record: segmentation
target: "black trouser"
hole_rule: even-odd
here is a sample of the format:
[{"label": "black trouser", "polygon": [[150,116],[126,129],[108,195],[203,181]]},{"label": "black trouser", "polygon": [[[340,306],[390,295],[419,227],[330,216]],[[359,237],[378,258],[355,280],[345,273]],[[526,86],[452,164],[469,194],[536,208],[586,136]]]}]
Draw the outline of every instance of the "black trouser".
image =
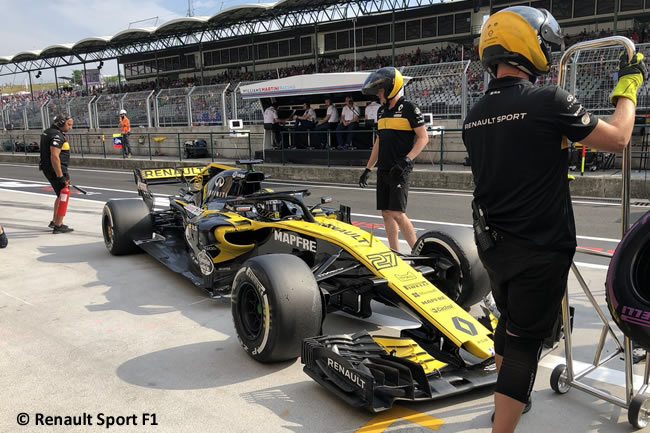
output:
[{"label": "black trouser", "polygon": [[402,175],[396,178],[390,175],[390,170],[378,169],[377,174],[376,199],[378,210],[388,210],[406,212],[408,194],[409,178],[409,173],[403,171]]},{"label": "black trouser", "polygon": [[521,337],[543,339],[551,335],[560,310],[562,299],[566,289],[569,271],[575,250],[552,251],[527,248],[518,241],[510,237],[497,239],[495,247],[485,252],[479,251],[479,255],[489,275],[494,298],[501,315],[500,320],[505,323],[507,331]]},{"label": "black trouser", "polygon": [[129,137],[130,133],[123,133],[121,143],[122,143],[123,155],[127,155],[131,154],[131,150],[129,141]]},{"label": "black trouser", "polygon": [[[306,148],[310,146],[310,142],[309,133],[304,133],[294,134],[293,142],[293,146],[300,148]],[[295,127],[295,131],[311,131],[314,127],[314,122],[310,120],[306,120],[298,119]]]},{"label": "black trouser", "polygon": [[[330,134],[324,132],[327,131],[335,131],[339,123],[331,122],[324,122],[324,123],[316,125],[315,128],[316,131],[322,131],[317,135],[317,139],[320,144],[320,148],[326,148],[328,145],[328,137]],[[314,144],[312,142],[312,147]]]},{"label": "black trouser", "polygon": [[272,147],[277,147],[282,145],[282,139],[281,128],[279,123],[264,123],[264,129],[272,131],[273,137],[272,136],[273,140]]},{"label": "black trouser", "polygon": [[[52,168],[44,168],[43,173],[49,182],[58,198],[63,187],[58,183],[56,174]],[[69,180],[69,176],[67,166],[62,165],[61,167],[63,176]]]}]

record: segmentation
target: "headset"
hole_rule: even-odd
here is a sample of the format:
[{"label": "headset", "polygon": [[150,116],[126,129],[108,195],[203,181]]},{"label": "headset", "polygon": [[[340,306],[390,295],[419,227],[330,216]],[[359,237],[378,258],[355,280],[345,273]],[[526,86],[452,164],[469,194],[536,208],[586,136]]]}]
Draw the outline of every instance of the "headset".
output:
[{"label": "headset", "polygon": [[72,117],[66,114],[62,113],[58,114],[54,117],[53,122],[54,126],[55,126],[59,128],[63,127],[67,121],[68,120],[72,118]]}]

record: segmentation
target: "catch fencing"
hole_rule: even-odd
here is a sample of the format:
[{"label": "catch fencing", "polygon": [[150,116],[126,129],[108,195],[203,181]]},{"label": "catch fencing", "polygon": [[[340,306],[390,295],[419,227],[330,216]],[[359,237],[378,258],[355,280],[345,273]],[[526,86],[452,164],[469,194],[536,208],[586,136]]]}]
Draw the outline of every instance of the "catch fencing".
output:
[{"label": "catch fencing", "polygon": [[[159,127],[174,127],[200,125],[217,126],[227,126],[227,119],[242,119],[245,125],[263,124],[263,111],[259,99],[243,99],[240,90],[241,86],[260,81],[246,81],[232,83],[160,90],[98,95],[69,98],[53,98],[43,102],[3,102],[0,110],[3,127],[7,129],[26,129],[39,130],[49,126],[53,117],[59,113],[67,113],[75,119],[75,126],[85,128],[98,128],[117,127],[119,110],[126,109],[132,126]],[[424,113],[430,113],[437,119],[463,119],[469,109],[482,97],[489,82],[489,76],[478,61],[464,61],[401,67],[402,74],[412,78],[405,88],[405,97],[419,106]],[[574,94],[585,108],[597,114],[611,114],[614,110],[608,98],[617,80],[616,71],[620,49],[611,47],[578,51],[568,69],[568,90]],[[646,80],[638,91],[637,112],[650,111],[650,85]],[[556,83],[560,53],[553,53],[551,72],[538,81],[543,85]],[[645,56],[650,56],[650,44],[640,44],[636,46]]]}]

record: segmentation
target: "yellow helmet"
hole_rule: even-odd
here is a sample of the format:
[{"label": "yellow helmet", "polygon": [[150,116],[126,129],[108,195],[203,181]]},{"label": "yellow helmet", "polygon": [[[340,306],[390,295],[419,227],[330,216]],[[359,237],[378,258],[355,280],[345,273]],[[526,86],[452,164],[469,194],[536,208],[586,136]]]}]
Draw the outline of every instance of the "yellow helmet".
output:
[{"label": "yellow helmet", "polygon": [[509,64],[516,67],[531,76],[543,75],[549,72],[551,61],[551,47],[558,47],[564,49],[562,30],[552,15],[546,9],[537,9],[526,6],[514,6],[502,10],[492,15],[485,23],[482,30],[479,43],[479,53],[482,63],[492,76],[496,76],[496,64],[501,63]]},{"label": "yellow helmet", "polygon": [[403,87],[404,81],[402,74],[396,67],[384,67],[370,74],[366,79],[362,87],[362,93],[365,95],[369,95],[376,96],[379,89],[384,88],[384,96],[387,101],[394,98]]}]

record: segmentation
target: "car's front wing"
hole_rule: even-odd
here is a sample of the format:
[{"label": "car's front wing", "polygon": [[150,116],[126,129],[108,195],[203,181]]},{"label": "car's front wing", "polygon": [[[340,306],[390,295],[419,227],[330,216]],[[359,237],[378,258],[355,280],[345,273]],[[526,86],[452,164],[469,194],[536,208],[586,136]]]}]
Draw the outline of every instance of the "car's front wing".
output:
[{"label": "car's front wing", "polygon": [[350,335],[326,336],[305,339],[302,348],[302,362],[306,373],[317,382],[351,405],[376,412],[391,408],[395,400],[422,401],[446,397],[496,383],[496,370],[493,360],[474,366],[462,368],[453,367],[435,359],[413,340],[408,338],[371,336],[365,331]]}]

